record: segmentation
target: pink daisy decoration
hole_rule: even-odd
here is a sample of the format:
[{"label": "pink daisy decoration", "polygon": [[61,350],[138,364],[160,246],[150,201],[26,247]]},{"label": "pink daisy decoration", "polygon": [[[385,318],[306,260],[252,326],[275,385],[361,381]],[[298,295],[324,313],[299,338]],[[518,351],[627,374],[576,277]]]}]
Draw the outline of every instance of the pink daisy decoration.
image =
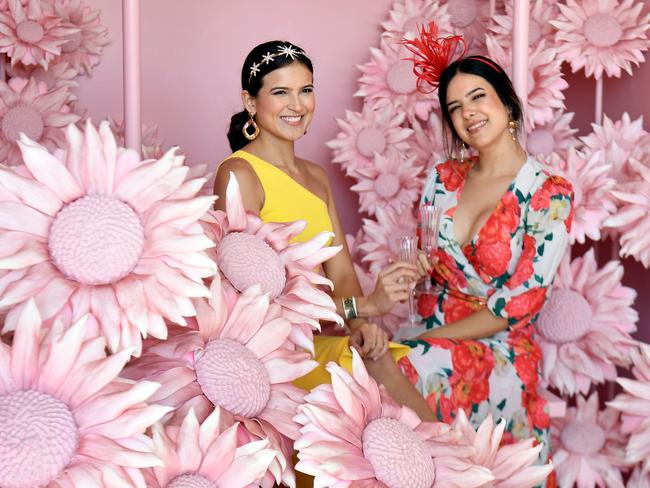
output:
[{"label": "pink daisy decoration", "polygon": [[147,484],[147,488],[210,488],[215,487],[244,488],[254,485],[258,486],[275,455],[275,451],[267,448],[268,441],[263,440],[255,442],[242,443],[238,441],[239,423],[235,423],[227,428],[222,428],[221,410],[217,408],[200,424],[193,409],[187,413],[180,426],[157,423],[152,428],[154,453],[161,458],[162,465],[142,470]]},{"label": "pink daisy decoration", "polygon": [[644,473],[642,468],[637,466],[632,473],[629,478],[626,488],[650,488],[650,473]]},{"label": "pink daisy decoration", "polygon": [[647,50],[650,45],[646,33],[650,26],[650,14],[646,14],[639,18],[645,2],[633,0],[584,0],[579,2],[575,0],[566,0],[566,3],[557,3],[561,15],[550,23],[557,29],[555,36],[559,57],[569,63],[573,72],[584,69],[587,77],[601,78],[603,72],[609,77],[621,77],[621,68],[632,76],[632,63],[637,66],[644,61],[643,51]]},{"label": "pink daisy decoration", "polygon": [[361,113],[346,111],[346,119],[336,119],[341,130],[334,139],[325,144],[332,149],[334,155],[333,162],[340,163],[348,176],[358,177],[358,169],[372,167],[374,163],[374,154],[385,154],[389,147],[401,152],[407,152],[409,148],[408,138],[414,131],[404,126],[406,113],[397,111],[388,101],[374,106],[364,105]]},{"label": "pink daisy decoration", "polygon": [[639,342],[639,348],[632,353],[632,372],[635,379],[623,378],[618,378],[617,381],[624,391],[615,397],[613,401],[608,402],[607,405],[621,412],[622,431],[630,436],[626,449],[626,462],[630,464],[639,464],[642,474],[647,475],[650,471],[650,345]]},{"label": "pink daisy decoration", "polygon": [[362,74],[358,81],[360,87],[355,96],[364,97],[366,104],[374,105],[381,101],[389,101],[398,112],[404,112],[410,116],[416,116],[422,120],[426,120],[431,110],[438,105],[436,93],[423,93],[417,90],[416,83],[416,77],[413,71],[413,62],[409,60],[411,53],[404,47],[391,40],[381,39],[379,48],[370,47],[371,60],[365,64],[358,67]]},{"label": "pink daisy decoration", "polygon": [[588,393],[592,385],[615,380],[617,376],[616,366],[629,366],[631,352],[637,343],[630,335],[635,332],[639,313],[632,307],[637,295],[635,289],[621,285],[624,269],[619,261],[611,261],[599,269],[592,247],[586,254],[571,261],[566,259],[561,263],[556,278],[553,292],[543,309],[536,324],[538,339],[543,355],[542,370],[543,378],[563,394]]},{"label": "pink daisy decoration", "polygon": [[605,160],[601,152],[590,152],[570,147],[566,153],[566,158],[562,158],[556,153],[542,160],[550,167],[552,172],[563,176],[572,183],[574,191],[574,199],[573,203],[575,214],[571,229],[571,242],[584,243],[586,238],[596,241],[601,239],[601,230],[607,218],[615,212],[616,206],[610,193],[616,182],[611,175],[611,163]]},{"label": "pink daisy decoration", "polygon": [[392,261],[398,261],[398,250],[396,240],[400,235],[414,235],[416,230],[416,220],[409,208],[400,215],[391,210],[379,207],[375,213],[376,220],[363,219],[364,242],[358,246],[362,254],[362,262],[366,262],[373,273],[378,273]]},{"label": "pink daisy decoration", "polygon": [[100,11],[93,9],[87,4],[81,0],[56,0],[53,4],[53,15],[61,19],[64,25],[71,28],[71,33],[66,37],[67,41],[61,46],[61,60],[67,62],[80,73],[91,75],[93,67],[99,64],[104,47],[109,44],[108,29],[99,22]]},{"label": "pink daisy decoration", "polygon": [[94,313],[111,352],[133,347],[136,354],[140,352],[142,336],[166,337],[167,331],[165,320],[184,325],[184,317],[196,315],[191,298],[210,295],[202,280],[216,273],[216,267],[205,251],[214,245],[197,221],[214,202],[214,197],[195,197],[196,191],[186,179],[188,169],[172,149],[159,160],[142,161],[134,151],[118,148],[106,121],[102,123],[98,131],[88,121],[83,133],[73,125],[67,127],[65,148],[52,154],[23,135],[20,144],[25,165],[14,169],[1,169],[0,224],[4,239],[0,257],[0,309],[5,310],[31,297],[35,298],[46,320],[70,307],[75,317],[88,312]]},{"label": "pink daisy decoration", "polygon": [[42,10],[40,0],[30,0],[24,5],[18,0],[8,0],[8,10],[0,11],[0,53],[6,53],[11,60],[11,64],[14,65],[19,62],[26,65],[40,64],[47,69],[49,62],[60,55],[62,46],[66,43],[69,36],[75,33],[76,29],[64,26],[58,17],[46,14]]},{"label": "pink daisy decoration", "polygon": [[578,146],[580,141],[575,136],[577,129],[573,129],[570,125],[575,114],[571,112],[568,113],[561,110],[555,110],[552,121],[538,125],[528,133],[526,141],[526,148],[529,153],[543,158],[551,156],[554,151],[561,155],[565,155],[569,148],[573,146]]},{"label": "pink daisy decoration", "polygon": [[[18,77],[28,79],[32,76],[39,84],[44,83],[48,90],[53,90],[62,86],[65,86],[71,89],[78,86],[76,79],[79,73],[66,62],[49,63],[47,70],[39,65],[32,65],[26,66],[21,64],[17,64],[13,66],[5,66],[7,70],[7,74],[9,78]],[[76,100],[76,96],[70,92],[69,101]]]},{"label": "pink daisy decoration", "polygon": [[439,0],[399,0],[394,2],[389,13],[389,20],[381,23],[381,25],[385,30],[381,37],[397,42],[405,38],[411,37],[418,34],[418,30],[420,26],[427,26],[430,22],[435,21],[440,33],[444,35],[450,35],[453,31],[446,5],[440,5]]},{"label": "pink daisy decoration", "polygon": [[18,141],[21,133],[52,150],[65,144],[64,128],[69,124],[77,122],[80,118],[77,114],[72,113],[68,103],[71,99],[71,95],[67,87],[63,86],[50,90],[44,83],[40,83],[33,77],[29,79],[13,78],[7,83],[0,81],[0,162],[7,165],[19,165],[22,161]]},{"label": "pink daisy decoration", "polygon": [[[555,2],[548,0],[533,0],[530,4],[530,13],[528,37],[529,37],[529,46],[534,47],[544,40],[547,45],[552,45],[554,40],[554,34],[555,30],[549,21],[556,18],[558,11]],[[491,18],[493,22],[489,27],[497,42],[506,49],[511,49],[512,45],[513,20],[514,12],[513,0],[507,0],[504,2],[505,8],[505,15],[495,15]]]},{"label": "pink daisy decoration", "polygon": [[129,349],[106,358],[104,338],[84,339],[88,325],[96,319],[87,315],[71,325],[65,325],[61,319],[48,329],[43,327],[40,314],[33,300],[29,300],[8,319],[15,332],[12,346],[0,342],[0,436],[2,443],[0,454],[0,485],[9,488],[50,487],[71,488],[145,486],[137,469],[160,465],[160,461],[152,452],[151,440],[143,432],[169,411],[169,407],[147,404],[151,396],[161,385],[145,381],[136,383],[117,377],[131,355]]},{"label": "pink daisy decoration", "polygon": [[450,23],[454,33],[463,35],[469,50],[476,54],[476,52],[485,46],[485,35],[490,18],[489,3],[483,0],[446,0],[447,11],[450,17]]},{"label": "pink daisy decoration", "polygon": [[414,132],[410,141],[411,149],[416,155],[416,163],[425,168],[424,175],[437,162],[446,159],[445,155],[446,153],[443,143],[443,135],[442,122],[439,115],[435,112],[431,112],[427,123],[422,123],[415,118],[410,121]]},{"label": "pink daisy decoration", "polygon": [[[561,62],[557,57],[556,49],[548,46],[545,41],[541,41],[536,47],[529,49],[528,68],[528,102],[525,112],[527,126],[531,128],[553,121],[555,110],[565,110],[563,90],[568,89],[568,83],[564,80],[561,69]],[[512,60],[511,50],[505,50],[492,35],[486,35],[486,44],[489,57],[495,60],[507,73],[511,74]]]},{"label": "pink daisy decoration", "polygon": [[413,411],[394,402],[387,394],[368,374],[358,353],[353,349],[353,374],[334,363],[329,363],[327,368],[332,377],[332,384],[318,386],[305,398],[306,403],[300,407],[296,420],[302,425],[301,436],[295,443],[299,459],[296,469],[315,477],[315,486],[404,488],[459,487],[481,487],[495,479],[490,470],[473,464],[467,459],[474,449],[459,444],[459,433],[444,423],[423,423]]},{"label": "pink daisy decoration", "polygon": [[421,174],[424,167],[415,164],[416,155],[405,157],[397,150],[390,148],[385,155],[375,154],[373,166],[365,168],[358,168],[357,173],[358,183],[350,188],[359,194],[360,211],[374,215],[378,207],[394,211],[398,214],[412,207],[414,201],[418,199],[422,184]]},{"label": "pink daisy decoration", "polygon": [[594,488],[624,488],[621,470],[624,466],[624,449],[626,440],[620,429],[618,412],[610,408],[599,411],[598,393],[593,393],[587,400],[578,395],[577,406],[567,408],[566,416],[553,418],[551,428],[554,450],[553,458],[559,486],[563,487]]},{"label": "pink daisy decoration", "polygon": [[620,255],[624,257],[631,256],[643,264],[646,268],[650,267],[650,236],[647,231],[650,220],[650,167],[634,159],[630,159],[629,163],[631,170],[636,172],[639,176],[639,181],[622,185],[619,189],[611,190],[611,194],[616,198],[619,209],[615,214],[605,220],[604,225],[620,232]]},{"label": "pink daisy decoration", "polygon": [[[159,136],[157,124],[149,127],[143,123],[141,132],[142,146],[142,155],[144,159],[159,159],[164,153],[162,146],[162,142]],[[108,119],[110,128],[115,136],[118,145],[122,146],[125,144],[124,133],[124,126],[123,121],[114,119],[110,117]]]}]

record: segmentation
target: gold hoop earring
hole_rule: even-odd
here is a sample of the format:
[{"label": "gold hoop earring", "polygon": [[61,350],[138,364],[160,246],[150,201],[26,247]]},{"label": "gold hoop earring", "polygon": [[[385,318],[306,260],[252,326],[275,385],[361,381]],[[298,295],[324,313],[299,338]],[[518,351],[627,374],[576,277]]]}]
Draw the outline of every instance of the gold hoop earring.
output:
[{"label": "gold hoop earring", "polygon": [[[260,130],[254,119],[254,114],[249,113],[249,119],[242,128],[242,132],[245,138],[250,141],[254,140],[259,134]],[[255,131],[251,134],[248,129],[252,126]]]},{"label": "gold hoop earring", "polygon": [[508,124],[508,130],[513,141],[517,142],[516,132],[517,130],[518,125],[515,121],[511,119]]}]

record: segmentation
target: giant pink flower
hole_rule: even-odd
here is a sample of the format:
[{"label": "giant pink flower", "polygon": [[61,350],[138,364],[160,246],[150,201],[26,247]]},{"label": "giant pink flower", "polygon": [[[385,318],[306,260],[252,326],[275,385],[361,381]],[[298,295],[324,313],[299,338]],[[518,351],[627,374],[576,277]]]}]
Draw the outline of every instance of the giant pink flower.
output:
[{"label": "giant pink flower", "polygon": [[572,487],[577,483],[577,488],[624,488],[621,472],[624,467],[624,458],[625,436],[621,433],[618,412],[610,408],[599,411],[598,393],[594,393],[586,400],[580,395],[577,399],[577,406],[567,408],[566,416],[553,418],[551,429],[554,451],[553,458],[559,487]]},{"label": "giant pink flower", "polygon": [[574,136],[578,129],[573,129],[570,125],[575,114],[571,112],[568,113],[561,110],[555,110],[552,121],[534,127],[528,134],[526,140],[526,149],[530,154],[544,158],[545,157],[550,157],[554,151],[561,157],[565,158],[569,148],[573,146],[578,146],[580,141]]},{"label": "giant pink flower", "polygon": [[187,179],[188,169],[172,149],[159,160],[142,161],[134,151],[118,148],[106,122],[102,123],[98,131],[88,122],[83,133],[72,125],[67,127],[65,148],[50,154],[45,148],[22,136],[20,143],[25,165],[12,169],[0,169],[0,226],[3,242],[0,252],[0,307],[3,311],[34,296],[46,320],[68,308],[76,317],[89,311],[94,314],[111,351],[134,347],[134,353],[139,354],[142,334],[163,338],[168,334],[165,319],[185,325],[184,317],[196,315],[190,298],[210,295],[202,279],[216,273],[216,267],[204,251],[214,245],[203,232],[198,220],[214,201],[214,197],[195,197],[198,190],[194,181]]},{"label": "giant pink flower", "polygon": [[40,0],[28,0],[24,6],[20,0],[8,0],[8,11],[0,11],[0,53],[7,53],[13,65],[19,62],[26,65],[40,64],[46,69],[51,61],[60,55],[62,46],[66,43],[69,36],[75,33],[76,29],[64,26],[60,18],[43,12]]},{"label": "giant pink flower", "polygon": [[18,78],[13,78],[7,83],[0,81],[0,162],[9,165],[19,165],[22,161],[18,143],[19,137],[22,132],[32,140],[46,146],[50,151],[65,144],[64,127],[71,123],[77,122],[80,118],[77,114],[73,113],[68,105],[71,97],[68,87],[64,86],[51,89],[33,77],[28,79]]},{"label": "giant pink flower", "polygon": [[559,56],[570,64],[573,72],[584,69],[586,76],[601,78],[603,71],[607,76],[621,77],[621,68],[632,76],[632,63],[638,66],[644,59],[642,52],[648,49],[650,43],[645,32],[650,28],[650,13],[638,18],[644,7],[644,2],[633,0],[584,0],[579,2],[575,0],[566,0],[566,2],[556,4],[560,11],[559,18],[550,22],[557,30],[555,36]]},{"label": "giant pink flower", "polygon": [[446,0],[447,11],[450,17],[449,21],[455,34],[462,34],[469,49],[474,54],[485,45],[485,35],[490,18],[489,3],[483,0]]},{"label": "giant pink flower", "polygon": [[618,378],[617,381],[624,391],[615,397],[613,401],[607,402],[608,406],[621,412],[622,426],[622,431],[630,436],[626,449],[626,462],[630,464],[638,464],[644,474],[650,472],[650,344],[639,343],[639,349],[632,352],[632,372],[635,379],[623,378]]},{"label": "giant pink flower", "polygon": [[8,319],[15,331],[12,347],[0,341],[0,436],[2,443],[0,454],[0,486],[14,488],[49,487],[71,488],[145,486],[138,469],[157,465],[161,462],[152,452],[149,438],[143,432],[171,409],[147,403],[160,385],[145,381],[137,383],[117,377],[130,356],[129,349],[106,358],[104,339],[96,337],[84,339],[89,324],[95,320],[92,316],[85,316],[71,325],[59,320],[51,327],[43,328],[40,314],[33,300],[29,300]]},{"label": "giant pink flower", "polygon": [[[72,89],[78,87],[78,82],[74,80],[79,76],[78,71],[70,66],[69,63],[63,61],[49,64],[47,70],[40,65],[27,65],[17,64],[13,66],[7,65],[6,68],[8,77],[11,78],[17,77],[26,79],[33,78],[39,83],[44,83],[48,90],[53,90],[62,86]],[[75,101],[76,97],[73,93],[69,93],[68,100]]]},{"label": "giant pink flower", "polygon": [[383,38],[398,42],[405,38],[413,37],[418,34],[418,28],[421,26],[428,26],[430,22],[435,21],[441,35],[451,35],[453,30],[450,22],[450,18],[447,5],[440,5],[439,0],[398,0],[393,3],[388,14],[390,19],[380,24],[385,31],[382,35]]},{"label": "giant pink flower", "polygon": [[634,289],[622,285],[623,267],[619,261],[611,261],[599,269],[592,247],[586,254],[571,261],[565,259],[559,267],[552,295],[544,307],[536,324],[539,343],[543,353],[542,372],[543,378],[563,394],[588,393],[592,385],[615,380],[617,376],[616,366],[629,366],[631,353],[636,343],[630,335],[635,332],[638,314],[632,306],[637,294]]},{"label": "giant pink flower", "polygon": [[413,134],[410,140],[411,151],[416,154],[416,163],[424,168],[422,179],[424,180],[429,171],[437,162],[446,159],[446,152],[443,141],[443,135],[442,122],[440,116],[434,111],[430,113],[428,121],[422,122],[414,118],[410,121],[413,129]]},{"label": "giant pink flower", "polygon": [[[144,159],[159,159],[164,153],[162,149],[162,142],[159,136],[157,125],[148,126],[144,124],[142,126],[141,133],[142,155]],[[125,130],[123,121],[108,117],[110,128],[116,138],[117,143],[122,147],[125,143]]]},{"label": "giant pink flower", "polygon": [[[555,19],[558,12],[556,3],[550,0],[533,0],[530,4],[530,12],[528,36],[529,46],[536,46],[540,41],[544,40],[548,46],[554,42],[554,29],[549,21]],[[493,22],[489,27],[498,43],[506,49],[512,48],[512,40],[514,9],[513,0],[505,0],[505,15],[497,14],[492,17]]]},{"label": "giant pink flower", "polygon": [[632,473],[629,478],[627,483],[626,488],[650,488],[650,472],[644,472],[641,467],[637,466]]},{"label": "giant pink flower", "polygon": [[327,368],[332,378],[332,384],[319,385],[305,398],[306,403],[300,407],[296,420],[302,425],[301,436],[295,443],[299,461],[295,468],[315,477],[315,486],[352,487],[425,488],[448,486],[461,488],[484,486],[495,478],[489,469],[474,465],[468,458],[475,450],[459,442],[459,433],[444,423],[423,423],[411,409],[397,405],[368,373],[358,353],[352,348],[353,374],[334,363],[329,363]]},{"label": "giant pink flower", "polygon": [[333,162],[340,163],[348,176],[358,177],[358,169],[372,167],[374,153],[385,154],[389,148],[405,153],[410,147],[407,140],[413,131],[403,126],[407,114],[395,110],[391,103],[387,101],[376,106],[364,105],[361,113],[346,111],[345,119],[336,119],[341,130],[333,140],[328,141],[326,145],[333,150]]},{"label": "giant pink flower", "polygon": [[222,427],[221,410],[217,407],[201,424],[192,409],[187,413],[180,426],[157,423],[152,427],[153,439],[153,452],[160,457],[163,465],[142,470],[147,483],[147,488],[188,488],[215,487],[244,488],[258,484],[275,456],[275,451],[267,448],[268,441],[264,440],[244,443],[238,441],[239,423],[234,423],[226,428]]},{"label": "giant pink flower", "polygon": [[422,184],[421,175],[423,168],[415,163],[416,155],[405,156],[397,150],[389,148],[385,155],[375,154],[373,165],[365,168],[358,168],[356,177],[359,182],[350,188],[359,194],[360,211],[365,212],[373,216],[378,208],[399,213],[410,210],[414,202],[418,199]]}]

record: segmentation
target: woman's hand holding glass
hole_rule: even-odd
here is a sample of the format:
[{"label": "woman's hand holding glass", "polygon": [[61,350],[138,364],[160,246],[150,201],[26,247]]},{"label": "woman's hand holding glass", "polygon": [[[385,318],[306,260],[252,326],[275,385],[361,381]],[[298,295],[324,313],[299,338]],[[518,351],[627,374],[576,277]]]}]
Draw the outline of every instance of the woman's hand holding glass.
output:
[{"label": "woman's hand holding glass", "polygon": [[372,293],[366,297],[369,312],[368,316],[380,316],[389,312],[398,302],[402,302],[408,299],[411,292],[411,283],[417,280],[421,275],[418,270],[418,267],[414,264],[400,261],[392,264],[383,269],[378,275],[376,284]]}]

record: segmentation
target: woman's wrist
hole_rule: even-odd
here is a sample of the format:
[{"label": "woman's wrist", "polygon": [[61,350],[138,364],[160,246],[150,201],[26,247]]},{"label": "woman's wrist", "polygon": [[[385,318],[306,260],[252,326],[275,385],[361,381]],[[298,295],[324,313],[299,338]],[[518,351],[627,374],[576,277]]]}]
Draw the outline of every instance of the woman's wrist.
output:
[{"label": "woman's wrist", "polygon": [[360,296],[356,298],[356,302],[357,306],[358,316],[367,318],[372,317],[379,315],[377,312],[373,302],[366,296]]}]

